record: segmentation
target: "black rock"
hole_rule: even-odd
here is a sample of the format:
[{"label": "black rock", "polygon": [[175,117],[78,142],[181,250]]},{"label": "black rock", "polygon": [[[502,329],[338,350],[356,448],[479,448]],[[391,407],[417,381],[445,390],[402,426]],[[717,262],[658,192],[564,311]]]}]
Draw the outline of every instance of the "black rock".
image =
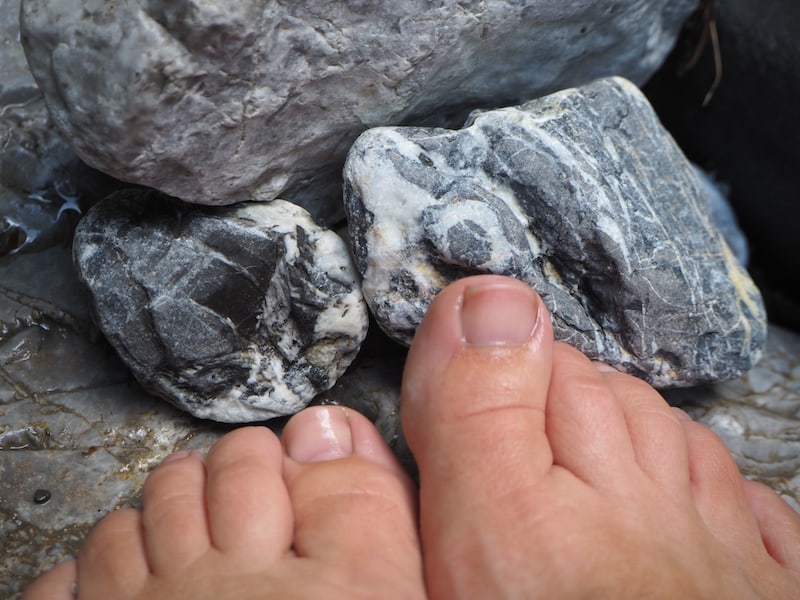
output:
[{"label": "black rock", "polygon": [[255,421],[293,413],[307,405],[316,394],[331,387],[354,358],[367,332],[367,313],[346,246],[339,236],[314,224],[304,209],[280,200],[264,204],[242,204],[223,208],[193,207],[153,191],[131,190],[117,193],[95,206],[79,224],[74,240],[74,257],[80,279],[88,286],[94,320],[144,388],[196,416],[227,422]]}]

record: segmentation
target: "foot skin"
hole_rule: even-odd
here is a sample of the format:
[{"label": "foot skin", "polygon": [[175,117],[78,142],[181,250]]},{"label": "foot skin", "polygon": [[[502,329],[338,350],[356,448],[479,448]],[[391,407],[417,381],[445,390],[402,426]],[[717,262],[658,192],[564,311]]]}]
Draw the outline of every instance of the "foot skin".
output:
[{"label": "foot skin", "polygon": [[553,342],[549,316],[540,299],[524,284],[492,275],[460,280],[438,296],[417,333],[404,373],[402,417],[409,444],[419,464],[421,532],[429,597],[437,599],[546,597],[559,598],[800,598],[800,517],[767,487],[743,480],[728,450],[716,435],[667,403],[647,384],[592,361],[565,344]]},{"label": "foot skin", "polygon": [[[484,276],[458,281],[437,297],[415,339],[404,374],[402,418],[420,469],[420,526],[426,589],[430,598],[593,597],[794,598],[800,588],[800,517],[769,488],[743,480],[725,446],[713,433],[667,405],[655,391],[638,380],[593,363],[564,344],[554,343],[548,314],[536,295],[522,283],[500,277]],[[297,414],[286,427],[282,446],[267,429],[243,428],[224,437],[205,460],[196,453],[178,455],[157,468],[146,483],[143,511],[118,511],[105,518],[90,535],[76,563],[65,563],[40,578],[28,589],[24,600],[69,600],[76,580],[79,598],[361,598],[421,598],[424,594],[414,490],[374,428],[362,417],[346,409],[317,407]]]},{"label": "foot skin", "polygon": [[64,563],[38,579],[26,591],[23,600],[181,599],[318,598],[425,598],[417,531],[416,490],[372,424],[356,412],[341,407],[317,407],[300,412],[288,423],[281,441],[265,427],[240,428],[222,438],[205,459],[197,452],[178,453],[167,458],[146,480],[142,510],[127,509],[112,512],[91,531],[77,560]]}]

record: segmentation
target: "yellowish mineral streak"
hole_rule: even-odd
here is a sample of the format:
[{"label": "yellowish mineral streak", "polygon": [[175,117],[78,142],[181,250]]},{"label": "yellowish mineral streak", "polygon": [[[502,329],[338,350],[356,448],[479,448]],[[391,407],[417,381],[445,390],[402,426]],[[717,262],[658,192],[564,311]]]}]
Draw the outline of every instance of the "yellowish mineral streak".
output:
[{"label": "yellowish mineral streak", "polygon": [[[722,243],[722,254],[730,280],[738,294],[739,301],[747,307],[755,318],[760,319],[764,318],[764,313],[760,298],[760,292],[752,280],[730,250],[727,243]],[[740,315],[740,319],[743,325],[745,332],[743,346],[743,351],[748,348],[752,342],[752,326],[750,320],[744,315]],[[753,364],[760,358],[760,349],[750,350],[754,357]]]}]

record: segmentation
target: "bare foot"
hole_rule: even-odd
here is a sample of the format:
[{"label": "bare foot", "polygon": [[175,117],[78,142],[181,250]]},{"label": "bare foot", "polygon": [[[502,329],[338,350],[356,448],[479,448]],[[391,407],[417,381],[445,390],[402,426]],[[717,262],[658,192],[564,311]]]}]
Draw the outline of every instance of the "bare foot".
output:
[{"label": "bare foot", "polygon": [[298,414],[288,423],[281,442],[267,428],[241,428],[220,439],[206,459],[194,452],[174,454],[157,467],[145,483],[142,512],[131,509],[117,511],[104,518],[90,534],[76,562],[63,563],[34,582],[25,592],[23,600],[118,600],[292,598],[424,598],[424,589],[416,523],[416,490],[370,422],[351,410],[335,407],[315,407]]},{"label": "bare foot", "polygon": [[549,316],[537,296],[524,284],[494,275],[460,280],[438,296],[417,333],[404,374],[402,416],[408,442],[419,464],[421,529],[428,593],[431,598],[771,598],[800,598],[800,517],[769,488],[744,481],[726,447],[712,432],[666,404],[659,394],[641,381],[593,363],[569,346],[553,342]]},{"label": "bare foot", "polygon": [[[420,467],[421,526],[427,590],[431,598],[626,597],[792,598],[800,588],[800,518],[768,488],[742,480],[730,455],[716,435],[667,405],[647,384],[590,362],[565,344],[553,343],[548,315],[535,294],[522,284],[501,277],[486,276],[459,281],[437,297],[414,342],[404,378],[402,419]],[[176,456],[155,470],[146,484],[143,511],[121,510],[104,519],[91,534],[77,562],[63,564],[36,581],[26,592],[25,600],[69,600],[75,580],[79,598],[364,598],[421,598],[424,592],[413,488],[374,428],[362,417],[345,409],[319,407],[301,412],[287,425],[282,444],[265,428],[243,428],[223,438],[204,461],[196,452]]]}]

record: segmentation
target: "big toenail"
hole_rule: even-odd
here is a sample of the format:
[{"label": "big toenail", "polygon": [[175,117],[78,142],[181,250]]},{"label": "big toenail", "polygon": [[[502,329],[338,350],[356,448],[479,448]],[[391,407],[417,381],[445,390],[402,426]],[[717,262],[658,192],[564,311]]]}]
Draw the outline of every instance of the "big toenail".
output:
[{"label": "big toenail", "polygon": [[492,283],[490,284],[467,287],[464,293],[461,309],[461,323],[464,342],[473,345],[505,346],[522,345],[530,340],[539,318],[539,302],[535,294],[517,285]]},{"label": "big toenail", "polygon": [[307,409],[308,415],[293,431],[291,436],[287,440],[287,454],[296,461],[304,463],[331,460],[351,455],[353,451],[353,444],[349,422],[345,411],[338,407],[332,406],[322,406]]}]

